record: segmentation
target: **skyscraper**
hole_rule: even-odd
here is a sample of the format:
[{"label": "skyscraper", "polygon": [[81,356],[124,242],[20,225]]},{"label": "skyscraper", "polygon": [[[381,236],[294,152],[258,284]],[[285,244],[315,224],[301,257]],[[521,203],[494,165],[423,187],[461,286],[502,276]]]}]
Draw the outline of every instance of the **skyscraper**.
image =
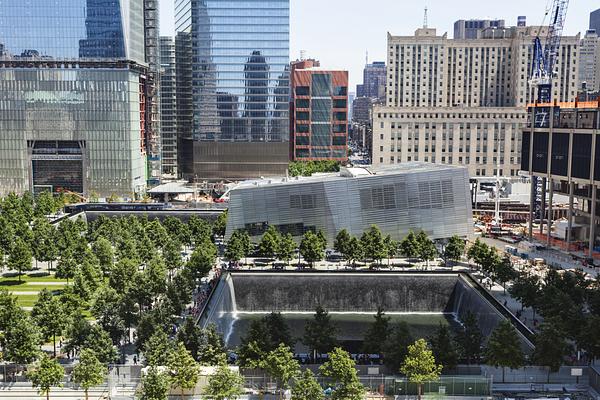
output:
[{"label": "skyscraper", "polygon": [[5,46],[0,58],[0,93],[5,100],[0,103],[0,193],[47,190],[58,191],[65,190],[87,194],[94,192],[101,196],[113,194],[129,196],[143,192],[152,173],[150,154],[156,155],[155,145],[158,137],[154,78],[150,64],[156,60],[149,36],[156,33],[156,0],[73,0],[57,3],[40,0],[5,0],[0,3],[0,41]]},{"label": "skyscraper", "polygon": [[595,30],[596,32],[600,34],[600,9],[598,9],[590,13],[590,24],[589,29],[591,30]]},{"label": "skyscraper", "polygon": [[[497,39],[495,34],[478,39],[454,40],[436,34],[436,30],[431,28],[418,29],[413,36],[388,36],[388,49],[390,70],[388,74],[386,106],[375,106],[373,112],[373,164],[391,164],[410,161],[421,161],[469,166],[471,176],[495,176],[497,172],[505,176],[517,176],[520,167],[521,129],[526,122],[526,105],[536,98],[529,81],[534,38],[541,30],[541,36],[545,36],[547,27],[513,27],[493,29],[504,33]],[[556,66],[558,72],[552,95],[553,100],[568,102],[576,100],[580,36],[563,36]]]},{"label": "skyscraper", "polygon": [[504,28],[505,24],[504,20],[475,19],[474,19],[469,20],[459,20],[455,22],[454,27],[454,39],[478,39],[478,32],[483,29],[492,28]]},{"label": "skyscraper", "polygon": [[290,158],[295,161],[326,160],[347,161],[348,154],[348,71],[321,69],[319,62],[315,60],[303,60],[291,63],[291,80],[292,100],[290,108],[292,115],[290,119],[291,140],[290,147]]},{"label": "skyscraper", "polygon": [[177,162],[177,93],[176,70],[175,42],[172,37],[160,37],[160,64],[161,68],[160,83],[161,128],[162,152],[162,173],[169,176],[177,177],[178,173]]},{"label": "skyscraper", "polygon": [[581,42],[579,68],[579,89],[589,92],[595,92],[600,90],[600,38],[597,32],[593,30],[588,30]]},{"label": "skyscraper", "polygon": [[182,113],[178,119],[180,173],[186,178],[194,180],[241,179],[283,174],[288,165],[289,121],[289,0],[248,0],[243,2],[232,0],[176,0],[176,46],[178,69],[178,81],[190,78],[191,85],[178,87],[178,112]]},{"label": "skyscraper", "polygon": [[384,100],[385,96],[386,70],[386,62],[375,62],[366,65],[363,71],[363,85],[357,85],[357,97],[365,97]]}]

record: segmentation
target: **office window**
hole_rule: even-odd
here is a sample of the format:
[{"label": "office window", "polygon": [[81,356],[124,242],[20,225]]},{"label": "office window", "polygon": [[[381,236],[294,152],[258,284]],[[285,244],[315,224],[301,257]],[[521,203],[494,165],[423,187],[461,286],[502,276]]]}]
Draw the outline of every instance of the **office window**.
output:
[{"label": "office window", "polygon": [[301,96],[309,96],[310,94],[310,88],[307,86],[300,86],[296,87],[296,95]]}]

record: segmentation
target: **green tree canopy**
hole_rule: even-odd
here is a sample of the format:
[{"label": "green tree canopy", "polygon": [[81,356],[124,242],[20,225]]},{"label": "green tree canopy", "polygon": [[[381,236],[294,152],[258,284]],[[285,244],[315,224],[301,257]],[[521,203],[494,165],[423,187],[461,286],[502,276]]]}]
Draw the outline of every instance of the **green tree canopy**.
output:
[{"label": "green tree canopy", "polygon": [[428,269],[429,265],[429,262],[433,260],[437,257],[438,253],[434,243],[427,235],[424,231],[420,231],[417,235],[416,240],[418,243],[418,254],[420,259],[426,262]]},{"label": "green tree canopy", "polygon": [[85,399],[88,400],[88,392],[90,388],[101,385],[105,380],[108,372],[106,366],[99,361],[94,352],[90,349],[83,349],[80,354],[78,364],[73,368],[72,375],[72,380],[82,388],[84,389]]},{"label": "green tree canopy", "polygon": [[41,331],[44,341],[52,340],[53,344],[54,354],[56,358],[56,337],[61,336],[66,328],[68,320],[60,298],[57,296],[53,296],[47,289],[43,289],[38,295],[38,299],[34,305],[31,315]]},{"label": "green tree canopy", "polygon": [[214,366],[218,365],[227,359],[227,354],[223,338],[222,337],[214,324],[209,324],[207,327],[201,330],[200,341],[198,352],[199,353],[198,362],[202,365]]},{"label": "green tree canopy", "polygon": [[517,369],[524,365],[524,355],[522,351],[519,337],[513,325],[508,321],[503,321],[493,331],[489,339],[485,353],[486,357],[486,362],[496,367],[502,367],[503,373],[502,381],[504,382],[505,376],[505,368]]},{"label": "green tree canopy", "polygon": [[320,373],[325,377],[330,378],[335,387],[333,392],[331,398],[335,400],[364,400],[365,389],[359,381],[354,361],[350,356],[350,354],[340,348],[336,348],[330,352],[328,361],[319,368]]},{"label": "green tree canopy", "polygon": [[434,357],[445,369],[453,369],[458,363],[458,353],[451,334],[449,326],[440,324],[434,335],[430,339],[432,350]]},{"label": "green tree canopy", "polygon": [[317,306],[313,319],[307,322],[305,326],[305,330],[303,339],[303,343],[308,346],[311,351],[321,354],[329,353],[337,344],[336,333],[337,335],[337,328],[331,320],[331,317],[323,307]]},{"label": "green tree canopy", "polygon": [[419,243],[416,236],[413,231],[410,231],[404,239],[400,243],[400,251],[406,258],[413,259],[419,256]]},{"label": "green tree canopy", "polygon": [[226,363],[221,363],[214,374],[209,379],[208,384],[203,393],[208,399],[215,400],[237,400],[243,393],[244,378],[238,372],[232,371]]},{"label": "green tree canopy", "polygon": [[409,381],[417,384],[418,388],[418,398],[421,399],[422,387],[425,382],[438,380],[442,370],[442,365],[437,364],[436,360],[432,352],[428,347],[427,342],[423,339],[419,339],[413,344],[408,347],[408,353],[400,369],[400,371],[407,377]]},{"label": "green tree canopy", "polygon": [[179,343],[175,349],[170,355],[168,362],[168,366],[170,373],[170,380],[172,389],[179,388],[181,391],[182,398],[185,390],[190,390],[196,387],[199,377],[199,366],[186,348],[183,343]]},{"label": "green tree canopy", "polygon": [[287,234],[281,236],[277,252],[277,256],[280,260],[285,262],[289,265],[290,261],[294,258],[297,246],[291,234],[287,232]]},{"label": "green tree canopy", "polygon": [[280,234],[274,226],[270,225],[266,231],[263,235],[259,244],[259,251],[262,256],[269,258],[274,258],[277,253],[279,246],[280,238]]},{"label": "green tree canopy", "polygon": [[399,371],[400,367],[402,364],[408,353],[408,346],[414,342],[414,338],[411,334],[408,324],[404,321],[401,321],[392,328],[387,340],[384,344],[384,363],[391,371]]},{"label": "green tree canopy", "polygon": [[46,399],[49,400],[49,394],[52,387],[60,387],[65,373],[63,367],[55,360],[50,358],[43,352],[39,360],[39,361],[32,366],[28,368],[27,377],[31,382],[33,387],[37,388],[39,393],[46,396]]},{"label": "green tree canopy", "polygon": [[[569,353],[571,348],[566,339],[566,334],[561,330],[556,327],[556,323],[551,320],[543,322],[540,326],[535,338],[535,349],[533,355],[533,360],[534,364],[548,367],[549,372],[557,372],[563,363],[565,358]],[[548,382],[550,376],[548,374]]]},{"label": "green tree canopy", "polygon": [[7,361],[19,364],[27,364],[33,362],[37,357],[40,352],[41,336],[38,326],[33,323],[30,317],[22,315],[21,318],[14,320],[4,333],[3,350],[3,359]]},{"label": "green tree canopy", "polygon": [[289,388],[291,383],[292,379],[298,375],[300,371],[300,366],[297,360],[293,359],[293,354],[290,348],[281,342],[277,348],[266,354],[261,363],[262,368],[272,377],[276,379],[279,389],[282,391]]},{"label": "green tree canopy", "polygon": [[380,263],[383,258],[387,256],[387,251],[381,231],[376,225],[372,225],[369,229],[362,234],[361,238],[361,242],[364,257],[371,259],[376,262]]},{"label": "green tree canopy", "polygon": [[474,363],[478,363],[481,357],[483,338],[476,316],[469,311],[463,319],[463,327],[458,333],[456,339],[457,343],[459,346],[461,357],[469,364]]},{"label": "green tree canopy", "polygon": [[313,373],[310,369],[305,369],[302,373],[296,380],[295,384],[292,390],[292,400],[324,400],[325,397],[323,389],[318,382],[315,377]]},{"label": "green tree canopy", "polygon": [[324,257],[324,251],[325,249],[321,240],[318,235],[308,230],[303,236],[299,247],[300,253],[306,262],[313,266],[315,262],[322,260]]},{"label": "green tree canopy", "polygon": [[162,372],[157,366],[151,366],[142,378],[141,383],[136,394],[136,399],[141,400],[167,400],[170,389],[170,382],[169,377],[166,372]]},{"label": "green tree canopy", "polygon": [[21,237],[17,237],[13,245],[10,250],[7,265],[9,269],[18,271],[19,281],[21,281],[21,273],[32,270],[32,253],[29,244],[24,241]]},{"label": "green tree canopy", "polygon": [[227,222],[228,212],[228,210],[226,210],[220,214],[213,224],[212,231],[214,236],[224,236],[225,234]]},{"label": "green tree canopy", "polygon": [[[156,367],[168,365],[169,359],[174,350],[174,344],[163,330],[158,329],[144,344],[142,351],[147,365]],[[185,347],[185,340],[184,345]]]},{"label": "green tree canopy", "polygon": [[374,317],[374,320],[365,333],[363,343],[363,352],[367,354],[382,354],[384,351],[385,344],[391,332],[390,321],[391,317],[386,317],[382,308],[378,307],[377,313]]},{"label": "green tree canopy", "polygon": [[444,254],[446,259],[456,263],[460,260],[463,255],[465,251],[465,241],[457,235],[453,235],[449,240],[444,250]]}]

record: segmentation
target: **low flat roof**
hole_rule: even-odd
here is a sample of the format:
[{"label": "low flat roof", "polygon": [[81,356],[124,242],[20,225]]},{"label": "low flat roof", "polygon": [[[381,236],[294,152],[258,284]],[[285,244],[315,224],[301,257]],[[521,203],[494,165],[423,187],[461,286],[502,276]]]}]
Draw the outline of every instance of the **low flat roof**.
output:
[{"label": "low flat roof", "polygon": [[149,190],[148,189],[148,193],[153,194],[166,194],[164,193],[173,194],[186,194],[195,193],[194,189],[186,186],[187,182],[177,182],[171,182],[159,185]]},{"label": "low flat roof", "polygon": [[459,166],[421,162],[409,162],[398,164],[374,167],[372,166],[341,168],[340,172],[330,173],[318,173],[308,177],[275,177],[241,182],[234,190],[270,186],[329,181],[357,178],[364,178],[374,176],[404,175],[417,173],[432,172],[450,170],[464,170],[466,167]]}]

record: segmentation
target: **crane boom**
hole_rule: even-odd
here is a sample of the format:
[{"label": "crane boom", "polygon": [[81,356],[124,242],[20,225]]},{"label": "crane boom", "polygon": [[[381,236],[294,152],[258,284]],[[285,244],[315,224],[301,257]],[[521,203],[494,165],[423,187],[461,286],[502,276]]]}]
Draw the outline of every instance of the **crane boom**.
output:
[{"label": "crane boom", "polygon": [[553,4],[551,10],[552,13],[543,49],[541,43],[540,34],[534,39],[534,52],[532,72],[532,84],[537,87],[538,93],[537,99],[539,103],[550,103],[552,99],[552,79],[554,75],[554,70],[558,56],[566,17],[570,0],[553,0]]}]

